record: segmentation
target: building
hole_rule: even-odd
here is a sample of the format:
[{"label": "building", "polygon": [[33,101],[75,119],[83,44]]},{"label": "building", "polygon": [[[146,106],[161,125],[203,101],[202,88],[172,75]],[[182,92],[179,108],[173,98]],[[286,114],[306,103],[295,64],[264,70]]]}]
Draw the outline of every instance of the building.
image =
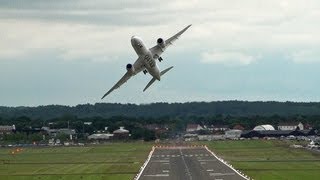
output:
[{"label": "building", "polygon": [[197,134],[193,134],[190,133],[186,134],[183,136],[185,142],[186,141],[193,141],[198,140],[198,135]]},{"label": "building", "polygon": [[203,130],[203,128],[198,124],[188,124],[186,130],[186,132],[193,132],[201,130]]},{"label": "building", "polygon": [[125,139],[129,137],[129,131],[125,129],[123,128],[125,127],[121,127],[117,130],[113,131],[114,137],[116,139]]},{"label": "building", "polygon": [[225,138],[230,139],[237,139],[241,137],[242,131],[243,130],[233,129],[231,130],[225,131]]},{"label": "building", "polygon": [[97,134],[93,134],[88,136],[88,139],[91,140],[109,140],[114,136],[113,134],[99,133]]},{"label": "building", "polygon": [[257,131],[266,131],[275,130],[275,128],[271,125],[267,124],[265,125],[261,125],[257,126],[252,130]]},{"label": "building", "polygon": [[248,138],[259,137],[257,138],[270,137],[280,137],[297,136],[311,136],[316,135],[316,131],[314,130],[275,130],[257,131],[252,130],[250,131],[244,131],[241,135],[241,137]]},{"label": "building", "polygon": [[242,125],[238,124],[234,126],[233,129],[244,130],[245,129]]},{"label": "building", "polygon": [[198,135],[198,140],[201,141],[208,141],[221,140],[225,140],[225,138],[226,140],[225,135]]},{"label": "building", "polygon": [[63,128],[61,129],[51,129],[48,127],[43,127],[40,129],[46,132],[46,134],[47,134],[52,137],[56,137],[59,134],[65,134],[69,136],[71,140],[76,138],[76,130],[74,129]]},{"label": "building", "polygon": [[229,127],[226,125],[214,125],[212,128],[213,131],[224,131],[229,130]]},{"label": "building", "polygon": [[0,135],[3,134],[9,134],[13,133],[16,129],[15,130],[15,125],[10,126],[6,125],[2,126],[0,126]]},{"label": "building", "polygon": [[304,130],[304,126],[301,122],[297,123],[298,122],[295,122],[291,123],[280,123],[278,126],[278,130],[296,130],[298,127],[298,130]]}]

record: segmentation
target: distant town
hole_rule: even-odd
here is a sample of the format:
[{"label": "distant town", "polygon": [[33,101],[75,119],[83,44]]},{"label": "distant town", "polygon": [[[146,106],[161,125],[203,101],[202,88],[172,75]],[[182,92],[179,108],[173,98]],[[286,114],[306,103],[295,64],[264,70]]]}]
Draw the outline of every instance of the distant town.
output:
[{"label": "distant town", "polygon": [[[205,141],[228,140],[261,139],[279,139],[305,141],[309,143],[307,147],[313,149],[319,149],[320,138],[317,129],[313,128],[313,126],[307,123],[304,124],[300,122],[280,123],[276,126],[269,124],[261,124],[256,126],[252,129],[246,129],[242,124],[237,124],[233,126],[220,124],[208,124],[188,123],[183,130],[177,130],[177,124],[162,124],[152,123],[143,125],[141,124],[136,127],[132,127],[132,124],[128,124],[131,130],[127,130],[125,126],[113,127],[104,127],[100,129],[96,129],[93,122],[83,122],[82,125],[81,130],[72,128],[75,124],[67,121],[67,127],[59,128],[54,128],[56,124],[52,122],[46,123],[49,125],[36,128],[31,126],[19,129],[14,125],[0,125],[0,138],[1,146],[65,146],[78,145],[82,146],[88,144],[97,144],[110,142],[139,140],[160,142],[162,141],[179,140],[188,142],[191,141]],[[173,127],[176,131],[171,131]]]},{"label": "distant town", "polygon": [[214,102],[166,103],[159,103],[139,105],[133,104],[110,104],[98,103],[93,105],[89,104],[79,105],[72,107],[55,105],[32,107],[0,107],[0,142],[1,146],[25,146],[29,145],[46,146],[75,145],[94,144],[116,141],[133,141],[137,140],[148,141],[156,141],[160,142],[165,141],[177,140],[185,142],[190,141],[236,140],[247,139],[284,139],[301,140],[309,142],[313,144],[312,148],[318,148],[320,123],[320,103],[273,102],[222,101]]}]

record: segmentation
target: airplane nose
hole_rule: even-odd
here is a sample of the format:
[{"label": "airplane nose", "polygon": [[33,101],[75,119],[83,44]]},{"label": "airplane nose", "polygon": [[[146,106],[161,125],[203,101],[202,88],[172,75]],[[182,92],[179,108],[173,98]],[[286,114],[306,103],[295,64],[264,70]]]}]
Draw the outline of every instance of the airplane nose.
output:
[{"label": "airplane nose", "polygon": [[135,36],[132,36],[131,39],[131,44],[134,44],[135,38]]}]

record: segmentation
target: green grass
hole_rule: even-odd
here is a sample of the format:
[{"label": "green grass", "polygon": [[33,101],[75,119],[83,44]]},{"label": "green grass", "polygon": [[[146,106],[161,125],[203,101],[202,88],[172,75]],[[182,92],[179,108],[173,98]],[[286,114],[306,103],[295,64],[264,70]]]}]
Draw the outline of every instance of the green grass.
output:
[{"label": "green grass", "polygon": [[303,149],[295,149],[290,147],[290,144],[296,143],[291,141],[267,140],[245,140],[243,141],[222,141],[206,142],[209,148],[213,150],[217,155],[230,163],[237,169],[254,179],[259,180],[281,179],[296,180],[309,180],[319,179],[320,175],[320,154]]},{"label": "green grass", "polygon": [[14,155],[10,154],[15,148],[4,148],[0,149],[0,179],[11,180],[11,179],[24,180],[35,179],[39,180],[60,179],[111,179],[118,179],[120,180],[131,179],[135,176],[146,159],[149,152],[153,144],[136,142],[137,143],[112,143],[104,145],[100,145],[85,147],[52,147],[30,148],[23,148],[22,152],[18,152]]},{"label": "green grass", "polygon": [[[23,150],[15,155],[11,155],[11,151],[15,148],[0,148],[0,180],[53,180],[57,179],[66,180],[79,180],[83,179],[94,180],[98,179],[115,180],[124,180],[131,179],[135,176],[146,159],[150,151],[153,144],[149,143],[136,142],[134,143],[114,143],[85,147],[53,147],[31,148],[23,148]],[[220,157],[232,164],[235,168],[240,170],[254,179],[259,180],[273,179],[304,180],[309,180],[319,179],[320,175],[320,154],[303,149],[297,149],[289,148],[290,144],[297,143],[290,141],[268,140],[255,140],[233,141],[224,141],[198,142],[201,144],[205,143],[211,149]]]}]

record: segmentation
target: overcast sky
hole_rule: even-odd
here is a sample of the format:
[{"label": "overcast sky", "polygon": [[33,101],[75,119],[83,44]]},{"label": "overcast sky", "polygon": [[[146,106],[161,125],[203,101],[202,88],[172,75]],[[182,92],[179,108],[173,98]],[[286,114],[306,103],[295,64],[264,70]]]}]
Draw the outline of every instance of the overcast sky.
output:
[{"label": "overcast sky", "polygon": [[[320,1],[314,0],[200,0],[165,0],[159,1],[139,0],[90,0],[67,1],[63,0],[48,1],[40,0],[25,1],[21,0],[0,0],[0,106],[32,106],[52,104],[74,105],[78,104],[104,102],[135,103],[234,100],[314,101],[320,101]],[[132,63],[138,58],[130,44],[130,37],[134,35],[140,36],[148,47],[155,46],[157,37],[168,38],[189,24],[193,25],[162,56],[164,61],[159,64],[161,69],[172,66],[175,67],[145,92],[141,92],[152,76],[139,74],[101,101],[101,96],[115,84],[126,71],[125,67],[127,63]]]}]

